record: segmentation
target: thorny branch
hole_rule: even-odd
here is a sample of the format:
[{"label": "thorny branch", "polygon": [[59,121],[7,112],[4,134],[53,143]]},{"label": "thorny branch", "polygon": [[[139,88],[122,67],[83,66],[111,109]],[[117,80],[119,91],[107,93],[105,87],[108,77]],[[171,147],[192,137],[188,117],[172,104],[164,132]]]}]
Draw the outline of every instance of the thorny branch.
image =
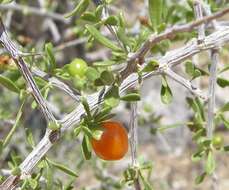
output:
[{"label": "thorny branch", "polygon": [[[214,119],[215,99],[215,91],[216,85],[217,71],[217,67],[219,60],[218,55],[219,57],[219,53],[217,48],[210,50],[210,57],[212,61],[211,68],[210,66],[209,86],[209,90],[208,94],[209,98],[208,107],[207,127],[207,137],[211,139],[213,135],[214,125]],[[205,11],[206,16],[207,15],[211,15],[211,11],[209,6],[201,1],[197,0],[195,6],[196,8],[194,9],[196,13],[197,19],[198,19],[203,16],[202,15],[202,10]],[[216,172],[213,172],[212,177],[211,175],[212,183],[212,189],[215,190],[219,190],[219,181]],[[203,25],[203,27],[199,26],[198,35],[198,39],[203,40],[204,40],[205,34],[205,29]],[[215,19],[211,21],[214,29],[217,30],[218,26],[218,24]]]},{"label": "thorny branch", "polygon": [[[218,49],[212,49],[211,52],[211,57],[212,61],[210,69],[209,86],[209,98],[208,107],[207,132],[207,137],[210,139],[212,139],[214,128],[214,120],[215,102],[215,94],[217,74],[217,66],[219,62],[219,56]],[[213,181],[212,189],[214,190],[218,190],[219,188],[218,182],[218,178],[215,172],[212,175],[212,183]]]},{"label": "thorny branch", "polygon": [[72,98],[78,102],[80,101],[80,93],[78,92],[74,89],[67,85],[63,82],[57,78],[55,77],[51,77],[46,73],[38,69],[34,68],[32,68],[32,71],[33,75],[37,76],[44,79],[50,83],[52,85],[61,90],[67,94]]},{"label": "thorny branch", "polygon": [[168,69],[163,72],[169,77],[175,81],[179,83],[189,90],[191,92],[198,97],[202,98],[205,101],[207,101],[208,97],[207,97],[203,94],[202,93],[198,88],[193,85],[190,81],[182,77],[174,72],[170,69]]},{"label": "thorny branch", "polygon": [[229,8],[225,8],[227,9],[224,9],[211,15],[203,17],[203,18],[192,22],[187,24],[181,25],[177,25],[167,29],[163,32],[160,34],[156,35],[154,34],[149,37],[149,39],[144,42],[141,48],[137,51],[129,58],[127,68],[122,71],[122,75],[123,75],[125,79],[125,76],[128,76],[128,70],[132,69],[133,70],[134,69],[132,65],[134,65],[132,63],[136,61],[141,61],[147,53],[153,46],[161,41],[166,39],[170,39],[174,38],[177,33],[185,32],[189,32],[193,30],[196,27],[204,23],[207,23],[228,13],[229,12]]},{"label": "thorny branch", "polygon": [[9,38],[4,27],[3,23],[0,21],[1,26],[0,27],[0,32],[1,36],[0,37],[0,41],[5,48],[10,54],[20,70],[23,76],[26,81],[29,88],[28,90],[31,92],[38,105],[39,105],[42,112],[46,118],[47,121],[55,121],[55,118],[52,113],[49,109],[47,105],[46,101],[42,96],[34,80],[30,71],[24,61],[22,57],[21,59],[20,53],[16,47],[13,43]]},{"label": "thorny branch", "polygon": [[[183,62],[186,59],[200,52],[221,46],[225,45],[229,40],[229,28],[222,28],[217,31],[213,33],[205,38],[203,43],[198,44],[196,40],[192,41],[183,47],[167,52],[166,55],[158,59],[159,67],[157,70],[152,72],[143,74],[143,79],[145,79],[157,75],[168,73],[168,69],[173,66]],[[35,166],[43,157],[52,146],[61,136],[57,136],[54,141],[51,142],[49,138],[53,133],[54,131],[48,130],[43,138],[33,150],[20,165],[21,172],[21,176],[15,176],[11,175],[1,184],[0,189],[8,190],[13,188],[18,184],[19,180],[25,177],[30,174]],[[185,25],[177,26],[174,28],[166,30],[165,32],[156,36],[151,37],[143,44],[149,44],[139,49],[127,62],[134,62],[138,58],[144,57],[146,53],[152,45],[164,39],[170,38],[174,33],[188,31],[192,30],[195,27],[205,22],[208,22],[225,14],[229,12],[229,8],[218,12],[210,16],[204,17],[201,19]],[[41,107],[44,115],[49,115],[50,113],[46,103],[40,94],[34,82],[30,71],[25,68],[27,68],[22,58],[19,57],[18,51],[14,45],[8,41],[9,39],[5,32],[4,27],[2,23],[0,23],[0,39],[7,51],[9,51],[15,60],[19,67],[23,71],[22,73],[30,86],[34,87],[36,88],[32,88],[34,97],[38,103]],[[58,121],[62,125],[61,132],[70,129],[73,125],[77,124],[80,120],[81,115],[85,113],[82,105],[80,104],[69,114],[65,116],[65,117]],[[120,87],[120,93],[123,93],[125,90],[134,85],[138,82],[138,75],[132,70],[125,70],[125,72],[122,72],[123,76],[123,81]],[[87,99],[91,110],[102,104],[103,98],[100,102],[98,100],[100,96],[100,92],[96,93],[88,96]],[[52,118],[52,115],[47,118]],[[107,91],[108,87],[104,90]]]},{"label": "thorny branch", "polygon": [[[138,123],[137,114],[137,106],[138,106],[137,102],[133,102],[132,104],[131,102],[131,108],[130,125],[130,142],[131,152],[132,166],[135,167],[137,166],[137,152],[138,138],[137,127]],[[134,184],[135,190],[141,190],[141,187],[139,182],[139,178],[137,177],[134,182]]]},{"label": "thorny branch", "polygon": [[[202,7],[200,0],[195,0],[194,3],[194,11],[196,19],[201,19],[203,18],[203,14]],[[205,37],[205,28],[204,24],[202,24],[198,26],[198,41],[199,43],[203,41]]]}]

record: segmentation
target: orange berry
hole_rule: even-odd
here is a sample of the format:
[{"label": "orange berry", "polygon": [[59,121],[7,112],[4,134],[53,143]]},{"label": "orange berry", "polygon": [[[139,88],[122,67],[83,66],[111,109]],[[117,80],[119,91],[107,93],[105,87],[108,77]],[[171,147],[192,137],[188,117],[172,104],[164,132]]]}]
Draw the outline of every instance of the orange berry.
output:
[{"label": "orange berry", "polygon": [[124,128],[122,124],[116,121],[104,121],[101,126],[104,130],[99,140],[93,139],[91,141],[93,149],[97,156],[104,160],[118,160],[124,157],[128,150],[128,137],[126,129]]}]

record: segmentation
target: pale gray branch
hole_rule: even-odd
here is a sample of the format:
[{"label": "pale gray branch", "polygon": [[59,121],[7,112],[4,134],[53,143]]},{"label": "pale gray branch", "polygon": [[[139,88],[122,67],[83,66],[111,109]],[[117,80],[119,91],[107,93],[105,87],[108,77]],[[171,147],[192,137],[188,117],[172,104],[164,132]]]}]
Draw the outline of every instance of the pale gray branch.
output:
[{"label": "pale gray branch", "polygon": [[52,85],[61,90],[71,97],[72,98],[78,102],[80,101],[80,93],[75,90],[71,88],[63,82],[58,79],[54,77],[50,77],[44,72],[36,68],[32,68],[32,72],[34,75],[44,79],[50,83]]},{"label": "pale gray branch", "polygon": [[179,83],[189,90],[192,94],[198,97],[204,99],[202,100],[207,101],[208,98],[203,94],[201,90],[194,86],[190,81],[186,79],[174,72],[170,69],[168,69],[163,72],[169,77],[175,81]]},{"label": "pale gray branch", "polygon": [[0,37],[0,41],[8,52],[9,52],[12,57],[20,70],[23,76],[27,83],[28,87],[28,89],[32,94],[35,100],[38,104],[41,110],[47,121],[55,121],[55,118],[47,105],[46,101],[42,96],[34,80],[30,71],[24,61],[20,56],[20,53],[15,45],[10,39],[7,34],[4,28],[4,25],[3,25],[0,20],[0,28],[2,29]]},{"label": "pale gray branch", "polygon": [[[137,102],[133,102],[132,104],[131,102],[131,107],[130,124],[130,144],[131,152],[132,166],[135,167],[137,166],[137,154],[138,138],[137,127],[138,127],[137,110],[138,106]],[[141,187],[139,182],[139,178],[136,178],[134,182],[134,184],[135,190],[141,190]]]},{"label": "pale gray branch", "polygon": [[[194,10],[195,16],[197,20],[200,19],[204,18],[203,17],[202,6],[200,0],[195,0],[194,3]],[[200,43],[204,40],[205,34],[205,28],[204,24],[202,24],[198,26],[198,42]]]}]

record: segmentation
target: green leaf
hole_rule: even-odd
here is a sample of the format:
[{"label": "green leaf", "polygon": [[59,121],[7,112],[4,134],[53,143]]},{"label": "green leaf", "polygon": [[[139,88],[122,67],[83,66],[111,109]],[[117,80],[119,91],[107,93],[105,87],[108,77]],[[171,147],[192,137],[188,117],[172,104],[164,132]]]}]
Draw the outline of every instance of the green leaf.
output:
[{"label": "green leaf", "polygon": [[[75,185],[74,186],[74,182],[76,181],[72,180],[71,181],[66,184],[68,185],[65,185],[63,190],[73,190]],[[82,190],[83,190],[83,189],[82,188]]]},{"label": "green leaf", "polygon": [[81,100],[83,106],[87,115],[89,118],[90,120],[92,117],[89,104],[88,103],[86,98],[84,97],[82,97]]},{"label": "green leaf", "polygon": [[75,128],[73,132],[74,132],[74,136],[77,137],[80,133],[82,129],[81,126],[79,126]]},{"label": "green leaf", "polygon": [[123,12],[120,12],[118,15],[119,23],[120,27],[125,28],[125,21]]},{"label": "green leaf", "polygon": [[203,173],[195,178],[195,184],[197,184],[197,185],[202,183],[204,179],[206,176],[206,172]]},{"label": "green leaf", "polygon": [[26,140],[28,144],[32,147],[35,147],[35,144],[33,136],[31,129],[27,128],[26,129]]},{"label": "green leaf", "polygon": [[117,34],[118,37],[121,42],[126,46],[132,47],[131,46],[131,41],[130,36],[129,38],[126,34],[125,28],[123,27],[118,27]]},{"label": "green leaf", "polygon": [[229,129],[229,120],[225,118],[223,114],[220,114],[220,118],[223,122],[226,128]]},{"label": "green leaf", "polygon": [[47,68],[51,70],[49,71],[53,71],[56,67],[56,62],[53,52],[53,47],[52,43],[49,43],[45,44],[45,52],[47,56],[48,64],[48,65],[49,68]]},{"label": "green leaf", "polygon": [[226,103],[226,104],[221,107],[218,111],[219,112],[225,112],[229,111],[229,102]]},{"label": "green leaf", "polygon": [[7,88],[7,89],[16,93],[19,93],[20,91],[20,89],[15,85],[13,81],[12,81],[8,78],[2,75],[0,75],[0,84]]},{"label": "green leaf", "polygon": [[15,0],[1,0],[0,3],[3,4],[7,4],[13,2]]},{"label": "green leaf", "polygon": [[225,146],[224,147],[224,151],[227,152],[229,151],[229,145]]},{"label": "green leaf", "polygon": [[153,188],[150,184],[144,177],[141,172],[140,170],[139,172],[140,178],[143,184],[144,188],[144,190],[153,190]]},{"label": "green leaf", "polygon": [[119,105],[119,99],[117,98],[111,97],[105,100],[105,104],[108,106],[115,107]]},{"label": "green leaf", "polygon": [[219,72],[220,74],[229,70],[229,65],[228,65],[225,67]]},{"label": "green leaf", "polygon": [[57,130],[62,126],[60,125],[56,122],[49,122],[48,127],[50,129],[54,131],[55,130]]},{"label": "green leaf", "polygon": [[74,177],[78,177],[78,175],[73,171],[67,167],[59,163],[58,163],[46,158],[47,161],[55,167],[60,170],[69,175]]},{"label": "green leaf", "polygon": [[0,140],[0,156],[2,152],[4,147],[3,146],[3,140]]},{"label": "green leaf", "polygon": [[105,95],[104,97],[105,101],[105,104],[108,106],[112,107],[116,107],[119,103],[119,90],[118,86],[114,85],[113,85]]},{"label": "green leaf", "polygon": [[19,166],[20,162],[21,164],[21,159],[20,155],[15,152],[16,151],[12,151],[10,154],[10,156],[12,160],[14,166]]},{"label": "green leaf", "polygon": [[103,132],[102,130],[94,130],[92,133],[92,135],[93,139],[100,140],[101,136],[102,136]]},{"label": "green leaf", "polygon": [[195,68],[192,62],[190,61],[186,61],[185,66],[185,71],[188,75],[193,76],[194,72],[195,72]]},{"label": "green leaf", "polygon": [[41,169],[46,167],[46,160],[43,159],[39,161],[37,165],[37,167]]},{"label": "green leaf", "polygon": [[160,25],[162,21],[163,5],[163,0],[148,0],[149,8],[149,14],[151,23],[155,31],[157,31],[158,24],[159,25]]},{"label": "green leaf", "polygon": [[203,71],[198,69],[189,59],[187,62],[186,60],[185,67],[185,72],[193,78],[191,79],[194,79],[202,75],[206,75],[206,72]]},{"label": "green leaf", "polygon": [[224,88],[228,86],[229,86],[229,80],[226,80],[228,79],[218,77],[217,79],[217,83],[220,87]]},{"label": "green leaf", "polygon": [[113,16],[109,16],[104,22],[104,24],[113,25],[117,25],[118,24],[118,20],[117,17]]},{"label": "green leaf", "polygon": [[204,106],[203,105],[198,98],[192,99],[187,97],[186,99],[189,105],[193,110],[195,112],[195,116],[196,116],[199,123],[203,123],[201,122],[205,121],[204,108]]},{"label": "green leaf", "polygon": [[99,72],[95,69],[91,67],[88,67],[88,68],[85,74],[88,80],[89,78],[90,81],[94,81],[100,77],[100,76]]},{"label": "green leaf", "polygon": [[105,60],[103,61],[98,61],[93,63],[93,66],[100,67],[111,66],[117,63],[114,61],[109,60]]},{"label": "green leaf", "polygon": [[84,156],[86,160],[89,160],[91,157],[91,149],[89,140],[88,136],[84,135],[82,143],[82,151]]},{"label": "green leaf", "polygon": [[22,170],[18,167],[14,167],[16,168],[13,168],[11,172],[13,176],[14,175],[15,176],[20,175],[21,171]]},{"label": "green leaf", "polygon": [[214,157],[212,151],[209,151],[208,154],[206,163],[205,168],[206,173],[210,175],[213,173],[216,167],[216,165]]},{"label": "green leaf", "polygon": [[196,78],[202,75],[201,71],[200,71],[197,69],[195,69],[193,78]]},{"label": "green leaf", "polygon": [[141,72],[150,72],[156,70],[159,66],[158,62],[154,60],[151,60],[143,69]]},{"label": "green leaf", "polygon": [[104,7],[104,5],[98,5],[96,8],[95,12],[95,16],[96,16],[98,20],[100,20]]},{"label": "green leaf", "polygon": [[92,134],[91,130],[87,127],[83,126],[82,129],[86,136],[89,137],[90,140],[92,138]]},{"label": "green leaf", "polygon": [[112,72],[106,70],[102,72],[100,76],[100,80],[102,81],[104,85],[111,85],[114,81],[114,77]]},{"label": "green leaf", "polygon": [[193,162],[197,162],[201,160],[202,160],[202,159],[204,155],[204,150],[199,150],[199,151],[193,154],[191,158]]},{"label": "green leaf", "polygon": [[99,78],[95,80],[94,83],[95,86],[104,86],[104,85],[101,79]]},{"label": "green leaf", "polygon": [[100,43],[114,51],[120,51],[122,50],[111,41],[102,35],[95,27],[90,25],[86,25],[86,28],[91,35]]},{"label": "green leaf", "polygon": [[199,129],[199,130],[194,133],[196,134],[194,134],[192,139],[195,140],[197,140],[201,137],[205,135],[206,135],[206,130],[203,128]]},{"label": "green leaf", "polygon": [[169,86],[168,85],[168,84],[165,77],[162,77],[162,81],[161,92],[161,100],[164,104],[168,104],[172,102],[172,98],[173,98],[172,92]]},{"label": "green leaf", "polygon": [[125,101],[139,101],[141,98],[139,94],[137,93],[132,93],[128,94],[119,98],[122,100]]},{"label": "green leaf", "polygon": [[89,0],[80,0],[80,1],[76,7],[75,6],[74,10],[66,15],[65,14],[65,18],[67,18],[71,17],[75,15],[77,16],[81,16],[82,13],[85,12],[85,11],[89,5]]},{"label": "green leaf", "polygon": [[29,179],[28,180],[29,184],[32,189],[36,189],[38,185],[38,183],[36,179],[31,178]]},{"label": "green leaf", "polygon": [[98,113],[93,116],[95,121],[97,121],[104,117],[105,116],[109,114],[112,109],[112,108],[108,106],[104,108]]},{"label": "green leaf", "polygon": [[53,180],[54,182],[53,175],[53,171],[52,167],[50,167],[49,163],[46,159],[45,162],[46,168],[45,166],[46,170],[46,189],[52,189],[53,185]]},{"label": "green leaf", "polygon": [[97,22],[98,21],[97,17],[92,13],[90,12],[86,12],[82,14],[80,18],[83,20],[91,22]]},{"label": "green leaf", "polygon": [[25,102],[25,100],[24,100],[21,105],[16,117],[15,123],[14,124],[10,131],[6,137],[3,143],[3,147],[6,147],[9,143],[13,135],[16,131],[16,130],[19,126],[19,122],[21,118],[22,114],[22,110]]}]

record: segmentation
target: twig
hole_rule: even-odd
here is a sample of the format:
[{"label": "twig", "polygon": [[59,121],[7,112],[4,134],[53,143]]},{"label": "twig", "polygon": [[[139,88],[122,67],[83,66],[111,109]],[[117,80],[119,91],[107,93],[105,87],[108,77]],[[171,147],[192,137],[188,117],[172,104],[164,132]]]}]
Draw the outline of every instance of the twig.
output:
[{"label": "twig", "polygon": [[196,27],[204,23],[208,23],[208,22],[217,18],[221,17],[229,12],[229,8],[226,8],[214,14],[207,16],[203,17],[203,18],[192,22],[187,24],[174,26],[171,28],[169,28],[164,32],[160,34],[155,36],[154,34],[149,37],[149,38],[137,52],[133,54],[129,60],[130,63],[138,58],[141,58],[145,56],[146,53],[150,50],[152,46],[161,41],[166,39],[170,39],[174,37],[177,33],[184,32],[189,32],[193,30]]},{"label": "twig", "polygon": [[61,90],[67,94],[71,97],[78,102],[80,101],[80,93],[73,89],[69,86],[57,78],[53,77],[50,77],[49,75],[42,71],[36,68],[32,68],[32,72],[34,75],[39,77],[42,78],[47,81],[52,85]]},{"label": "twig", "polygon": [[[195,0],[194,3],[194,12],[197,20],[198,19],[202,19],[203,17],[202,6],[200,0]],[[204,40],[205,36],[205,28],[204,24],[202,24],[198,26],[198,42],[200,43]]]},{"label": "twig", "polygon": [[212,62],[210,70],[209,85],[209,97],[208,110],[208,114],[207,131],[207,137],[211,139],[213,134],[214,124],[214,117],[215,99],[215,90],[216,86],[217,72],[217,67],[219,60],[218,50],[217,49],[213,49],[211,52],[211,58]]},{"label": "twig", "polygon": [[[203,10],[207,16],[208,16],[212,15],[211,11],[210,6],[203,1],[201,1],[201,2],[203,9]],[[216,29],[220,27],[222,26],[220,25],[219,25],[218,21],[217,23],[215,19],[214,18],[211,22],[214,28]]]},{"label": "twig", "polygon": [[[120,47],[123,47],[126,51],[126,48],[125,47],[119,39],[117,33],[117,27],[109,25],[109,24],[104,25],[106,26],[110,33],[114,36]],[[104,20],[108,18],[109,16],[108,10],[106,5],[104,5],[103,11],[101,16],[102,18],[100,19]],[[94,4],[97,6],[103,3],[103,1],[99,0],[93,0]]]},{"label": "twig", "polygon": [[[137,147],[138,143],[137,128],[138,123],[137,116],[137,102],[133,102],[132,104],[131,102],[131,107],[130,124],[130,143],[131,153],[132,165],[133,167],[137,166]],[[141,187],[139,182],[139,178],[137,178],[136,180],[135,178],[134,184],[135,190],[141,190]]]},{"label": "twig", "polygon": [[87,42],[87,38],[79,38],[81,39],[76,39],[71,41],[65,42],[55,47],[54,48],[54,52],[62,51],[63,49],[78,45],[83,43]]},{"label": "twig", "polygon": [[14,44],[10,39],[7,34],[3,24],[1,20],[0,21],[0,41],[8,52],[9,52],[12,57],[20,70],[23,76],[26,81],[29,88],[29,89],[34,97],[34,98],[40,107],[41,110],[47,121],[55,121],[55,118],[52,113],[49,109],[44,98],[42,96],[33,78],[31,73],[28,68],[23,59],[21,58],[20,53],[17,48]]},{"label": "twig", "polygon": [[[207,137],[210,139],[212,139],[214,127],[214,118],[215,100],[215,92],[217,76],[217,66],[219,63],[219,53],[217,48],[213,49],[211,49],[210,53],[210,57],[212,61],[210,69],[209,86],[209,96],[208,109],[207,128]],[[214,171],[211,177],[212,181],[212,189],[215,190],[219,190],[220,188],[219,180],[217,175],[215,171]],[[202,2],[203,10],[204,10],[206,15],[210,15],[212,14],[210,8],[206,3]],[[214,29],[216,30],[220,27],[219,26],[216,20],[213,20],[211,21]]]},{"label": "twig", "polygon": [[13,126],[12,127],[10,131],[6,137],[3,143],[3,147],[6,147],[9,143],[12,137],[19,125],[19,121],[20,121],[22,114],[22,109],[24,105],[25,101],[24,99],[20,107],[20,108],[16,117],[16,119]]},{"label": "twig", "polygon": [[220,188],[219,179],[216,173],[214,172],[212,175],[212,183],[213,181],[212,188],[214,190],[219,190]]},{"label": "twig", "polygon": [[47,11],[43,9],[39,9],[34,7],[31,7],[14,3],[12,4],[7,4],[3,5],[1,4],[0,6],[0,10],[12,10],[20,12],[25,12],[23,13],[30,14],[44,17],[48,18],[47,17],[55,20],[60,21],[66,24],[69,23],[69,20],[65,19],[63,15],[57,13],[47,12]]},{"label": "twig", "polygon": [[[53,20],[54,19],[48,18],[46,19],[45,19],[43,23],[43,26],[46,30],[46,28],[49,29],[53,37],[54,41],[54,42],[58,42],[61,38],[61,35],[56,24]],[[45,1],[43,0],[38,0],[38,2],[40,6],[43,11],[47,11],[45,5]]]},{"label": "twig", "polygon": [[[216,87],[217,71],[217,66],[219,62],[219,56],[218,49],[212,49],[211,52],[211,57],[212,63],[210,68],[209,87],[209,97],[208,110],[207,129],[207,137],[210,139],[212,139],[214,128],[214,119],[215,101],[215,91]],[[215,190],[219,190],[219,186],[217,174],[214,172],[212,175],[212,189]]]},{"label": "twig", "polygon": [[168,69],[163,72],[169,77],[175,81],[179,83],[189,90],[191,93],[200,98],[204,100],[205,101],[207,101],[208,98],[204,95],[203,94],[201,91],[201,90],[194,86],[193,85],[190,81],[182,77],[171,70],[172,69]]},{"label": "twig", "polygon": [[137,133],[138,135],[137,130],[137,102],[133,102],[132,104],[131,102],[131,109],[130,122],[129,126],[130,124],[130,142],[131,152],[132,164],[134,167],[137,163],[137,150],[138,140]]}]

